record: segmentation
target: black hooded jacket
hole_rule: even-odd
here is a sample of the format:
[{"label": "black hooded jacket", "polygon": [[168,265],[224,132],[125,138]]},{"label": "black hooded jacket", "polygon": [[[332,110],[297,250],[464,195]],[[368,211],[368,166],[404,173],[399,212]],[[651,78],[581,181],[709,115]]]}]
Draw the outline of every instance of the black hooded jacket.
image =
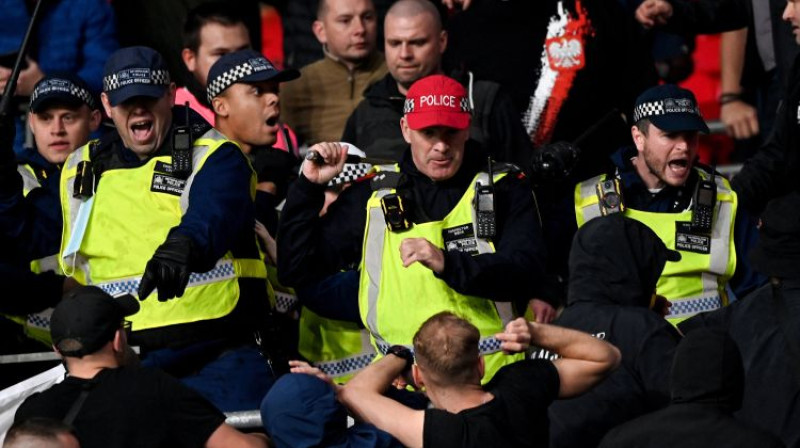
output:
[{"label": "black hooded jacket", "polygon": [[676,352],[671,374],[672,404],[666,408],[627,423],[609,432],[602,442],[601,447],[633,447],[664,448],[677,446],[690,448],[729,447],[783,447],[783,443],[775,436],[765,431],[754,429],[733,418],[733,412],[741,407],[744,384],[744,370],[740,353],[734,341],[723,330],[704,328],[690,333],[681,343]]},{"label": "black hooded jacket", "polygon": [[615,214],[590,221],[578,231],[573,242],[569,260],[570,272],[568,306],[554,324],[587,332],[618,347],[622,355],[622,364],[606,380],[582,396],[568,400],[555,401],[550,408],[550,447],[595,447],[608,430],[623,422],[667,405],[669,401],[668,375],[674,351],[680,337],[669,323],[649,307],[657,281],[668,258],[674,256],[652,230],[637,221]]}]

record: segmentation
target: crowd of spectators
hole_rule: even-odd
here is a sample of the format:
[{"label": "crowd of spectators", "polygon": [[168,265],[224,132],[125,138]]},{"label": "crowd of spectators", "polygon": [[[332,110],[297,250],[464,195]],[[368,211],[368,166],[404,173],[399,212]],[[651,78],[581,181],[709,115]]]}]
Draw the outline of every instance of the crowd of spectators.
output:
[{"label": "crowd of spectators", "polygon": [[[800,120],[800,0],[380,0],[131,2],[122,0],[11,0],[0,19],[0,192],[0,355],[54,350],[66,373],[54,387],[0,402],[0,411],[14,415],[11,427],[0,427],[6,447],[186,446],[373,447],[800,446],[800,301],[800,194],[797,187]],[[745,165],[732,178],[698,162],[699,139],[710,130],[693,92],[675,85],[691,72],[691,42],[696,33],[722,33],[722,121]],[[2,360],[0,387],[9,387],[45,369]],[[225,412],[258,411],[262,424],[244,433],[225,422]],[[276,10],[283,19],[283,53],[261,43],[276,32],[261,26]]]}]

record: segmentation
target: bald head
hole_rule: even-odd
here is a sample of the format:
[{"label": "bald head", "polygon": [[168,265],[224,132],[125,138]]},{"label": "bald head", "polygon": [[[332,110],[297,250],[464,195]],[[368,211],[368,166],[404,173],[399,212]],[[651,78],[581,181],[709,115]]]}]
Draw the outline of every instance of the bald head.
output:
[{"label": "bald head", "polygon": [[443,29],[441,16],[435,5],[430,0],[399,0],[391,6],[387,12],[385,20],[387,21],[399,18],[414,18],[421,15],[427,16],[430,21],[430,25],[434,27],[432,31],[438,33]]},{"label": "bald head", "polygon": [[385,39],[385,56],[388,69],[397,84],[400,93],[405,94],[410,86],[419,79],[434,74],[441,72],[441,57],[447,46],[447,33],[442,28],[441,18],[437,9],[433,3],[427,0],[398,0],[389,10],[386,15],[384,31]]}]

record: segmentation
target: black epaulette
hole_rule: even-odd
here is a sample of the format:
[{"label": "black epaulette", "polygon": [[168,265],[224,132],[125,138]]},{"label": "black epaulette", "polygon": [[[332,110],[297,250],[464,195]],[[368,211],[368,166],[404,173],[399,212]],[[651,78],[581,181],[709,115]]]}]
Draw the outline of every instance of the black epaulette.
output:
[{"label": "black epaulette", "polygon": [[378,171],[371,179],[370,186],[373,191],[377,191],[383,189],[396,189],[402,187],[407,181],[404,173],[393,171]]}]

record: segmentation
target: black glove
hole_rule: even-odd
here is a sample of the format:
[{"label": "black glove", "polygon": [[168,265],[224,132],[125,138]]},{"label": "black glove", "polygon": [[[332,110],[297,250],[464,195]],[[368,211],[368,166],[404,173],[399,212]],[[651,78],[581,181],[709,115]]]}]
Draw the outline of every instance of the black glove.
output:
[{"label": "black glove", "polygon": [[193,248],[193,241],[188,237],[176,232],[172,232],[163,244],[158,247],[153,256],[148,262],[138,290],[138,296],[140,300],[145,300],[154,289],[158,288],[158,300],[162,302],[183,295],[189,279]]}]

